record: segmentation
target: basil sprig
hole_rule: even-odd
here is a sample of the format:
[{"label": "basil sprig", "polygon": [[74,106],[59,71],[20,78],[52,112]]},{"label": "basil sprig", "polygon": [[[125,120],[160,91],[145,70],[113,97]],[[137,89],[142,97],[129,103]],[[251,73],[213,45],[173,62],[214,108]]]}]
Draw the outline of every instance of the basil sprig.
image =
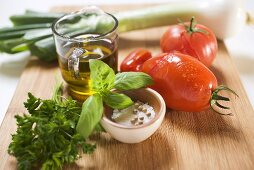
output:
[{"label": "basil sprig", "polygon": [[80,133],[86,139],[93,131],[95,129],[101,118],[103,113],[103,102],[110,107],[114,109],[123,109],[133,104],[131,98],[124,94],[116,92],[117,91],[112,92],[112,89],[115,89],[119,91],[126,90],[131,90],[145,87],[152,84],[153,82],[152,78],[147,74],[140,72],[124,72],[115,74],[112,68],[111,68],[105,63],[99,60],[91,59],[89,62],[89,66],[91,71],[90,76],[93,92],[94,90],[95,94],[91,96],[83,103],[82,110],[76,129],[78,133]]}]

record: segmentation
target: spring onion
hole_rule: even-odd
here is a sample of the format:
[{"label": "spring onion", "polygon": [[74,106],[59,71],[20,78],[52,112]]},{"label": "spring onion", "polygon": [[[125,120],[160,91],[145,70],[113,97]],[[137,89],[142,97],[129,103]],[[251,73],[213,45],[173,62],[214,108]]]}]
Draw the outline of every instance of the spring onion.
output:
[{"label": "spring onion", "polygon": [[[115,13],[114,16],[119,20],[118,32],[125,32],[129,31],[173,24],[178,23],[177,19],[180,19],[184,21],[188,21],[194,15],[200,24],[201,23],[211,28],[219,39],[224,39],[232,36],[240,30],[242,26],[246,23],[247,19],[250,20],[250,14],[247,18],[246,12],[242,10],[242,0],[237,0],[233,1],[229,0],[222,0],[218,1],[210,0],[204,1],[197,0],[193,1],[183,1],[140,9]],[[26,11],[25,14],[11,16],[10,19],[13,23],[14,27],[9,28],[9,32],[7,28],[0,29],[0,51],[11,53],[29,49],[31,53],[36,55],[40,58],[49,61],[54,60],[57,56],[55,51],[54,42],[52,36],[51,29],[47,27],[56,19],[63,15],[62,13],[45,13],[33,11]],[[108,22],[103,21],[95,23],[98,25],[87,25],[89,32],[93,29],[103,29],[103,23],[106,27]],[[35,30],[43,28],[44,32],[40,33],[40,31],[35,31],[33,35],[27,41],[27,37],[31,29]],[[8,46],[10,39],[19,39],[18,43],[12,43]],[[27,43],[28,48],[23,48],[25,47],[24,43]],[[51,52],[47,55],[45,52]],[[78,28],[77,26],[74,30]]]}]

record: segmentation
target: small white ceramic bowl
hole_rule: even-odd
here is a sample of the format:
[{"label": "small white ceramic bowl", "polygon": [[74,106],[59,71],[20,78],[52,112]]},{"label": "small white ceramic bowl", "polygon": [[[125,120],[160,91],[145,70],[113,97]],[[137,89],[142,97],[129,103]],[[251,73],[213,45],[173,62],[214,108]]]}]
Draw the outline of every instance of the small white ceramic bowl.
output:
[{"label": "small white ceramic bowl", "polygon": [[100,122],[104,129],[115,139],[124,143],[138,143],[143,141],[150,137],[159,127],[161,124],[164,118],[166,110],[166,107],[165,102],[160,94],[153,90],[149,88],[144,88],[140,89],[123,92],[127,95],[134,101],[138,100],[143,102],[146,103],[146,102],[153,107],[156,114],[154,118],[149,122],[145,124],[131,127],[129,126],[125,126],[112,121],[111,117],[112,113],[112,109],[106,108],[104,110],[104,114]]}]

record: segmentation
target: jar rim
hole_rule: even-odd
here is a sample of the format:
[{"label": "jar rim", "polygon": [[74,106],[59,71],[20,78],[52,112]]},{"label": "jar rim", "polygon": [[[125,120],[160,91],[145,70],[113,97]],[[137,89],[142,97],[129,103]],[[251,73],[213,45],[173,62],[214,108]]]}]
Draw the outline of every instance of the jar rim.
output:
[{"label": "jar rim", "polygon": [[[54,34],[58,36],[60,38],[64,40],[78,42],[83,42],[88,40],[90,40],[88,39],[92,37],[80,38],[72,38],[68,36],[63,35],[65,34],[59,33],[56,29],[56,27],[57,23],[73,15],[76,15],[79,11],[75,12],[67,14],[66,14],[60,17],[53,22],[51,28]],[[104,13],[113,18],[114,24],[113,28],[108,31],[105,33],[93,36],[92,38],[93,40],[102,39],[106,37],[111,35],[111,34],[115,32],[118,26],[118,22],[117,18],[113,15],[107,12]]]}]

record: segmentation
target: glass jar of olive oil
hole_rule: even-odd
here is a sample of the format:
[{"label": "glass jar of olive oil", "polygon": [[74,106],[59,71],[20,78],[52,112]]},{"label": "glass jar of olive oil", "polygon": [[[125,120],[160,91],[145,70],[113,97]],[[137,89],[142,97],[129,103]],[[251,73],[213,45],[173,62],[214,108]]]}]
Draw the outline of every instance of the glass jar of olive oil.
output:
[{"label": "glass jar of olive oil", "polygon": [[116,30],[118,25],[118,21],[113,15],[106,13],[100,9],[96,7],[87,7],[80,11],[73,13],[65,15],[57,20],[53,23],[52,28],[54,35],[55,42],[58,55],[58,59],[59,65],[61,72],[63,78],[67,84],[71,96],[79,100],[83,100],[93,93],[91,85],[90,78],[89,59],[98,59],[103,61],[109,65],[115,71],[117,71],[118,61],[118,36]]}]

